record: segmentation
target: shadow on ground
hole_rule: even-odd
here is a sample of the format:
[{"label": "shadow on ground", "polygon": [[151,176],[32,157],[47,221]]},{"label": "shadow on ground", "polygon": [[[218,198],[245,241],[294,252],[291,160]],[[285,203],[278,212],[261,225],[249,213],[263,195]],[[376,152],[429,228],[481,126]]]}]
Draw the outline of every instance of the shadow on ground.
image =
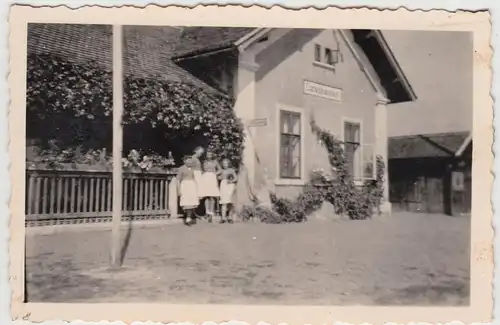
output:
[{"label": "shadow on ground", "polygon": [[470,296],[469,281],[449,280],[438,283],[431,283],[424,285],[411,285],[400,289],[392,290],[390,294],[385,295],[375,298],[374,301],[376,305],[431,305],[468,305]]},{"label": "shadow on ground", "polygon": [[101,289],[106,288],[106,294],[112,294],[119,293],[124,283],[120,281],[115,281],[108,279],[101,279],[83,274],[79,268],[75,267],[71,260],[67,259],[63,259],[53,263],[48,267],[41,267],[42,271],[38,271],[36,275],[27,274],[26,301],[63,302],[79,300],[83,301],[92,299],[100,295]]}]

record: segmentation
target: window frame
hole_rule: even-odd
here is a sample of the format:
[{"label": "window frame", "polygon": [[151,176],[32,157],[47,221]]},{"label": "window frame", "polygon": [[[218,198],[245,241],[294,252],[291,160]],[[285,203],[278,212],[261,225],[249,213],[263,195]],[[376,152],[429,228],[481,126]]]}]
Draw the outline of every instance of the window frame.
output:
[{"label": "window frame", "polygon": [[334,66],[335,62],[334,64],[333,52],[334,52],[331,48],[325,47],[324,50],[325,61],[324,63],[331,66]]},{"label": "window frame", "polygon": [[[315,43],[314,50],[314,54],[313,65],[331,70],[334,70],[336,65],[338,62],[338,49],[336,50],[330,47],[325,46]],[[337,60],[335,59],[335,55],[337,55]]]},{"label": "window frame", "polygon": [[[349,141],[349,143],[358,144],[356,148],[353,160],[354,161],[353,172],[352,178],[356,185],[362,185],[364,181],[369,180],[375,179],[376,171],[376,157],[375,148],[374,144],[364,142],[364,135],[363,120],[354,118],[343,117],[341,123],[341,139],[343,148],[345,153],[345,145],[347,142],[345,138],[345,133],[347,124],[353,124],[359,126],[359,130],[358,134],[359,142]],[[364,152],[364,148],[368,146],[372,148],[372,160],[373,168],[371,177],[366,177],[364,172],[365,162]]]},{"label": "window frame", "polygon": [[316,43],[314,47],[314,62],[321,63],[322,63],[322,51],[323,47],[320,44]]},{"label": "window frame", "polygon": [[[304,153],[305,145],[305,134],[306,136],[305,127],[306,123],[304,110],[301,108],[278,104],[276,111],[276,172],[275,185],[289,185],[302,186],[306,184],[305,177],[305,157]],[[282,113],[290,113],[299,116],[299,122],[300,124],[299,129],[300,134],[285,134],[289,136],[299,137],[299,177],[289,177],[283,174],[282,169],[282,126]]]}]

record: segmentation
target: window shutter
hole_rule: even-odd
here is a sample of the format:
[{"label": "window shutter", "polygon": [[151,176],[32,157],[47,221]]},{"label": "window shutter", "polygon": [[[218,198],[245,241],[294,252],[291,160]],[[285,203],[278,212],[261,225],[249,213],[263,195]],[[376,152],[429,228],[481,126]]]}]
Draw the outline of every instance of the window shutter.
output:
[{"label": "window shutter", "polygon": [[360,175],[361,175],[363,180],[372,180],[376,179],[376,158],[374,150],[374,146],[371,144],[361,144],[361,154],[362,160],[361,167],[361,171]]},{"label": "window shutter", "polygon": [[317,62],[321,62],[321,46],[319,44],[315,44],[315,61]]}]

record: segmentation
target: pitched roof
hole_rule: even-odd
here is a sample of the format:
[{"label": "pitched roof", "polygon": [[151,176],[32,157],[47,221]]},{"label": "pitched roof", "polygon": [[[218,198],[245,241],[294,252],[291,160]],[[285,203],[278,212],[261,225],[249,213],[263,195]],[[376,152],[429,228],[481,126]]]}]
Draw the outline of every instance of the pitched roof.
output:
[{"label": "pitched roof", "polygon": [[[172,62],[171,57],[175,52],[175,48],[183,30],[175,27],[137,26],[123,26],[124,40],[124,75],[140,78],[158,78],[171,81],[187,83],[215,93],[219,92],[177,65]],[[59,55],[74,63],[84,63],[90,61],[94,61],[107,71],[112,71],[112,26],[106,25],[60,24],[39,24],[29,23],[28,28],[28,54],[44,54],[49,53]]]},{"label": "pitched roof", "polygon": [[[416,95],[380,30],[353,30],[354,39],[364,53],[371,65],[368,69],[374,72],[378,80],[386,91],[391,103],[395,103],[416,100]],[[182,41],[176,48],[176,53],[173,57],[174,61],[182,60],[191,58],[201,54],[208,54],[235,47],[234,43],[257,28],[214,27],[189,27],[183,29],[182,36]]]},{"label": "pitched roof", "polygon": [[356,42],[362,49],[369,61],[373,69],[378,76],[381,84],[387,93],[386,96],[394,103],[413,101],[417,99],[416,95],[394,55],[391,49],[387,43],[383,34],[380,30],[352,30]]},{"label": "pitched roof", "polygon": [[[251,28],[228,27],[180,27],[158,26],[124,26],[124,74],[142,78],[157,78],[190,84],[219,94],[221,93],[172,61],[177,59],[234,47],[234,43],[257,28]],[[57,54],[77,63],[92,60],[97,62],[107,71],[112,71],[112,27],[108,25],[46,24],[28,24],[28,53],[40,54],[45,53],[52,53]],[[381,33],[369,30],[352,30],[358,43],[368,58],[392,102],[415,100],[415,95],[393,55],[390,49],[385,42]],[[372,34],[377,37],[367,37]]]},{"label": "pitched roof", "polygon": [[257,29],[252,27],[248,28],[238,27],[184,27],[181,32],[182,42],[179,42],[175,48],[175,53],[174,58],[178,58],[188,56],[195,55],[199,53],[204,53],[226,48],[232,47],[235,42],[255,29]]},{"label": "pitched roof", "polygon": [[390,159],[426,158],[435,157],[452,157],[458,151],[469,136],[469,132],[456,132],[452,133],[446,133],[422,135],[417,135],[394,137],[389,138],[388,157]]}]

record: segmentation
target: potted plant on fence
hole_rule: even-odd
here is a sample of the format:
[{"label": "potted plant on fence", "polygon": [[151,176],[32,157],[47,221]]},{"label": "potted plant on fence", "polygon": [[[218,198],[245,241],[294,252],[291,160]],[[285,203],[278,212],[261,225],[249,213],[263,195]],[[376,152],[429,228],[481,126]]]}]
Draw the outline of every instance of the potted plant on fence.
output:
[{"label": "potted plant on fence", "polygon": [[123,167],[129,172],[141,173],[146,172],[159,173],[171,170],[175,164],[173,156],[170,151],[167,158],[154,154],[141,156],[140,152],[134,149],[133,149],[126,157],[122,158]]}]

